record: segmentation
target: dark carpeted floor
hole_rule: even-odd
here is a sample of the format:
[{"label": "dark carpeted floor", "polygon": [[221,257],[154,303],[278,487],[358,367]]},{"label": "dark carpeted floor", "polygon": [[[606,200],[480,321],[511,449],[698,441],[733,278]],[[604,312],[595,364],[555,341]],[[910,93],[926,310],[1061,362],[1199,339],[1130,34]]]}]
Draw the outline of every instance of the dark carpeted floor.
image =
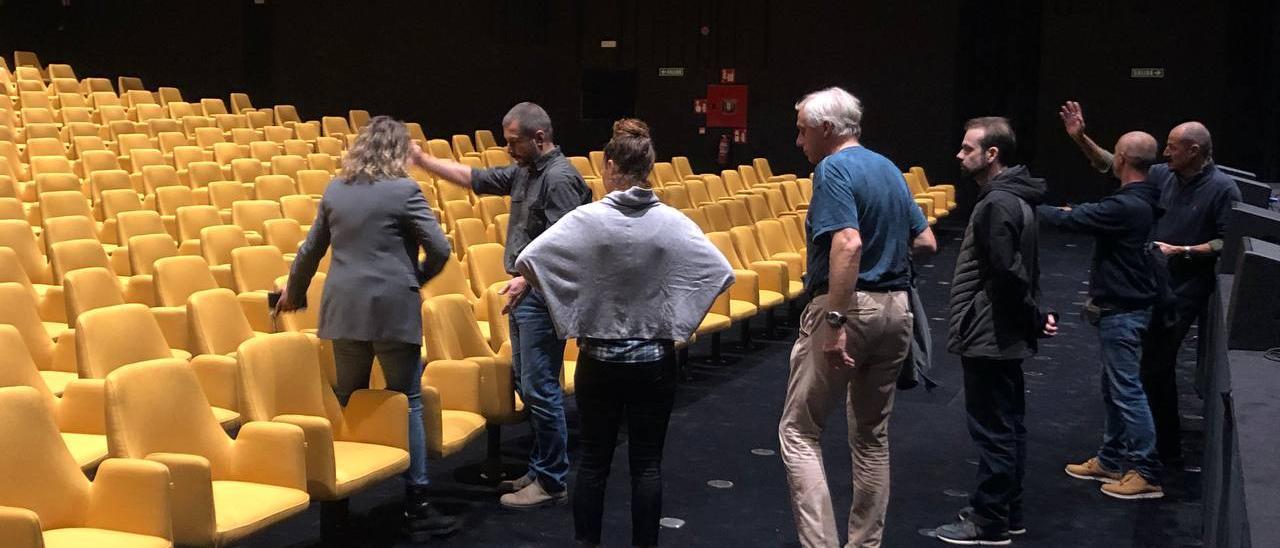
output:
[{"label": "dark carpeted floor", "polygon": [[[1101,495],[1098,484],[1071,479],[1062,472],[1064,463],[1086,459],[1099,443],[1103,417],[1099,389],[1096,333],[1075,314],[1085,294],[1090,240],[1084,237],[1045,232],[1041,244],[1043,301],[1063,314],[1062,334],[1044,344],[1040,355],[1025,363],[1028,406],[1029,459],[1025,482],[1025,511],[1029,533],[1015,540],[1015,545],[1051,547],[1166,547],[1199,545],[1200,512],[1198,474],[1175,471],[1167,481],[1165,499],[1127,503]],[[681,386],[668,437],[664,465],[664,515],[683,521],[680,527],[662,529],[663,546],[797,546],[776,433],[787,377],[787,360],[794,331],[784,339],[763,342],[763,349],[730,355],[739,359],[729,366],[691,365],[691,378]],[[899,393],[891,425],[892,489],[884,545],[889,547],[944,546],[921,532],[951,520],[974,485],[975,460],[965,425],[958,358],[944,352],[946,297],[960,238],[959,220],[950,220],[939,231],[940,254],[921,263],[919,286],[929,312],[935,349],[933,376],[942,385],[930,393],[920,388]],[[492,491],[455,482],[455,469],[483,458],[483,442],[477,442],[464,453],[430,465],[442,507],[466,520],[461,533],[435,544],[450,546],[572,546],[573,518],[568,507],[518,513],[501,509]],[[402,484],[396,479],[356,496],[352,502],[353,546],[409,546],[397,540],[396,517]],[[843,412],[831,416],[823,447],[837,515],[842,522],[851,502],[851,471]],[[630,529],[626,444],[619,445],[607,498],[604,546],[628,546]],[[320,509],[314,503],[308,512],[251,539],[244,546],[318,546]],[[506,460],[520,463],[528,448],[528,428],[506,428]],[[1190,364],[1182,364],[1183,414],[1199,415],[1200,402],[1191,392]],[[1198,464],[1198,434],[1190,435],[1188,459]],[[570,402],[571,451],[575,449],[576,411]],[[730,488],[708,486],[710,480],[728,480]],[[694,356],[707,354],[706,342],[694,347]],[[1200,429],[1194,416],[1183,428]]]}]

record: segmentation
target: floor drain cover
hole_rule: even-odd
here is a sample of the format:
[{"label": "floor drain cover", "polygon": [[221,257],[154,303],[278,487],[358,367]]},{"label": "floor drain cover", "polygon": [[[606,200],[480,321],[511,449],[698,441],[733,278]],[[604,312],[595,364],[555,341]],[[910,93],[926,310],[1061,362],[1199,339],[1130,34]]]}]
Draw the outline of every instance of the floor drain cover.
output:
[{"label": "floor drain cover", "polygon": [[922,528],[917,531],[919,535],[932,538],[936,538],[937,536],[936,529],[932,528]]},{"label": "floor drain cover", "polygon": [[708,486],[719,489],[728,489],[734,486],[733,482],[726,480],[711,480],[707,482]]},{"label": "floor drain cover", "polygon": [[686,522],[681,519],[669,517],[664,517],[659,520],[660,526],[673,529],[678,529],[684,526]]},{"label": "floor drain cover", "polygon": [[948,489],[943,491],[943,494],[950,497],[962,498],[963,497],[968,497],[969,494],[966,491],[954,489]]},{"label": "floor drain cover", "polygon": [[757,448],[751,450],[751,454],[759,456],[772,456],[777,453],[773,450],[765,448]]}]

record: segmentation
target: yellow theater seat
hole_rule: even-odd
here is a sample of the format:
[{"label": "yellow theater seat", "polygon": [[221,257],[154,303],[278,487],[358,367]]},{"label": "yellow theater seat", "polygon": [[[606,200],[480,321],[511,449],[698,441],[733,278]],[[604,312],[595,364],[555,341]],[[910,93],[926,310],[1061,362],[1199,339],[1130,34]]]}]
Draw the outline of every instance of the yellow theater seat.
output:
[{"label": "yellow theater seat", "polygon": [[0,544],[8,548],[38,548],[120,547],[155,548],[172,546],[170,475],[162,464],[132,459],[110,459],[100,464],[94,482],[88,480],[60,438],[55,420],[36,389],[25,386],[0,388],[0,438],[6,441],[0,452],[0,468],[8,472],[0,485]]},{"label": "yellow theater seat", "polygon": [[172,358],[184,363],[190,359],[190,368],[197,374],[208,398],[215,406],[209,414],[226,428],[232,428],[240,422],[238,390],[238,382],[234,364],[208,356],[191,357],[189,353],[169,347],[155,319],[145,305],[125,304],[86,311],[77,318],[75,337],[77,364],[81,378],[105,378],[113,371],[127,364],[143,361]]},{"label": "yellow theater seat", "polygon": [[297,426],[272,422],[251,422],[243,426],[233,441],[214,419],[195,372],[180,360],[164,359],[130,364],[113,371],[106,380],[106,412],[111,455],[145,459],[165,465],[171,473],[173,504],[173,537],[177,544],[193,546],[221,546],[231,544],[261,529],[304,511],[308,505],[305,436]]},{"label": "yellow theater seat", "polygon": [[0,324],[8,324],[14,326],[20,333],[47,386],[54,394],[61,394],[67,384],[78,377],[74,344],[74,337],[61,337],[61,332],[52,334],[38,315],[34,298],[27,288],[17,283],[0,283]]},{"label": "yellow theater seat", "polygon": [[345,499],[353,493],[409,469],[408,402],[403,394],[389,391],[364,389],[354,392],[345,408],[341,407],[331,387],[337,381],[334,370],[323,371],[314,344],[300,333],[281,333],[252,339],[240,346],[237,360],[242,380],[246,415],[252,421],[271,421],[296,425],[302,429],[307,441],[307,490],[314,499],[328,501]]},{"label": "yellow theater seat", "polygon": [[40,398],[52,415],[65,444],[76,462],[84,470],[91,470],[107,457],[107,444],[103,406],[103,386],[100,380],[75,379],[68,383],[61,397],[55,397],[44,381],[17,329],[9,325],[0,325],[0,347],[7,349],[0,357],[0,386],[26,386],[34,389],[40,394]]}]

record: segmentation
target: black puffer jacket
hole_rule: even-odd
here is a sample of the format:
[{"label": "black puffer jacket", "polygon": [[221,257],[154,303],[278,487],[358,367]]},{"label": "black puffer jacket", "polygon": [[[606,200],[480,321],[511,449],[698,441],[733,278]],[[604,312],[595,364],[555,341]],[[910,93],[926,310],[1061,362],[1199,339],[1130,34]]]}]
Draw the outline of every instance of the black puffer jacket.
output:
[{"label": "black puffer jacket", "polygon": [[1006,169],[981,189],[967,227],[953,277],[949,313],[948,350],[961,356],[997,359],[1021,359],[1034,355],[1044,323],[1044,316],[1039,309],[1038,227],[1034,207],[1042,202],[1046,189],[1044,179],[1032,178],[1025,166],[1017,165]]}]

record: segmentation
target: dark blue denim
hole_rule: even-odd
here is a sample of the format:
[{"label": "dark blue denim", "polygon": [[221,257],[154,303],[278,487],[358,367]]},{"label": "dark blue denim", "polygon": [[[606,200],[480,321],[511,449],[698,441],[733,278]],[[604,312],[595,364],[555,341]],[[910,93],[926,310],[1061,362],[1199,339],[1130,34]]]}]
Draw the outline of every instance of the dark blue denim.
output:
[{"label": "dark blue denim", "polygon": [[1157,456],[1155,430],[1151,410],[1141,380],[1141,367],[1143,344],[1151,318],[1150,307],[1141,310],[1110,313],[1101,317],[1098,327],[1102,355],[1101,390],[1106,409],[1105,428],[1102,444],[1097,454],[1101,467],[1113,471],[1124,471],[1129,465],[1150,482],[1159,483],[1161,464]]},{"label": "dark blue denim", "polygon": [[540,291],[531,288],[510,314],[510,332],[513,356],[513,372],[516,389],[529,413],[531,429],[534,437],[529,460],[529,470],[549,493],[559,493],[565,490],[569,464],[567,450],[567,429],[564,407],[564,400],[560,379],[565,342],[557,337],[552,319]]}]

